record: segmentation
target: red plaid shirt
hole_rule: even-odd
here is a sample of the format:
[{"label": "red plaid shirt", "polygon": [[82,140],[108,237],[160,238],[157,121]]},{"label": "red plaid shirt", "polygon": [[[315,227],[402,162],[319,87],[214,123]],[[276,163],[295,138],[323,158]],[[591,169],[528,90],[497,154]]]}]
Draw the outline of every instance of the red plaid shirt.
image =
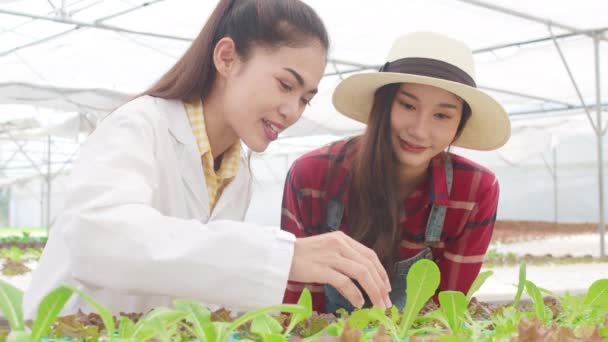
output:
[{"label": "red plaid shirt", "polygon": [[[453,166],[453,183],[451,191],[448,197],[446,175],[440,156],[435,157],[431,163],[429,178],[416,189],[404,202],[404,213],[400,223],[403,228],[403,238],[400,251],[402,260],[414,256],[424,248],[426,224],[433,203],[448,205],[440,243],[432,250],[441,272],[441,279],[439,290],[456,290],[466,293],[479,272],[490,241],[494,225],[499,194],[499,187],[495,174],[488,169],[458,155],[450,154]],[[346,141],[340,141],[308,153],[299,158],[292,164],[285,183],[282,208],[281,228],[292,233],[297,237],[305,237],[322,233],[322,228],[326,219],[327,193],[331,194],[343,183],[352,162],[352,155],[344,158],[338,171],[326,187],[326,178],[334,157]],[[324,286],[320,284],[303,284],[289,281],[284,299],[284,303],[296,303],[303,288],[307,287],[311,291],[313,299],[313,309],[319,312],[325,312]],[[345,212],[340,229],[348,234],[345,224],[348,220]],[[348,196],[348,187],[343,197]]]}]

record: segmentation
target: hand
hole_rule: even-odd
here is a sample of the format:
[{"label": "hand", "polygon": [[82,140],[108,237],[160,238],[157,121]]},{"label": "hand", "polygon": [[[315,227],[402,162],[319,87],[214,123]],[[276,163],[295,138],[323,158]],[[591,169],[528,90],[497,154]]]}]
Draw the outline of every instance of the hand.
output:
[{"label": "hand", "polygon": [[354,278],[368,295],[373,305],[385,309],[392,306],[388,293],[390,292],[390,282],[386,272],[374,251],[339,231],[309,237],[296,239],[289,280],[299,282],[329,284],[336,288],[340,293],[356,307],[361,308],[364,303],[363,296],[353,281]]}]

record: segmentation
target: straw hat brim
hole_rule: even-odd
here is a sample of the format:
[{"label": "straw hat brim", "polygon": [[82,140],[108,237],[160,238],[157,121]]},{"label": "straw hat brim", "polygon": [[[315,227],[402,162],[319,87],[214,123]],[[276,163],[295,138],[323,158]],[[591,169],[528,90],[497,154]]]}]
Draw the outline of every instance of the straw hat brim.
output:
[{"label": "straw hat brim", "polygon": [[452,144],[461,147],[479,150],[492,150],[503,146],[509,139],[511,130],[508,115],[502,106],[490,96],[479,89],[459,83],[436,78],[409,74],[390,72],[376,72],[354,75],[342,81],[337,87],[333,95],[333,103],[336,109],[343,114],[362,123],[366,123],[373,104],[374,95],[377,89],[387,84],[400,83],[415,83],[433,86],[446,90],[458,96],[468,103],[471,108],[471,115],[460,137]]}]

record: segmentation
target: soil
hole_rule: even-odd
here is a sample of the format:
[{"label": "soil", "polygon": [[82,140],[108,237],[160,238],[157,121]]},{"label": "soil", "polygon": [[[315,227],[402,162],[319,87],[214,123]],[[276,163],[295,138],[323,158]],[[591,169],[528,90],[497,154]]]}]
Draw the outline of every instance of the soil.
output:
[{"label": "soil", "polygon": [[511,243],[540,239],[558,236],[573,235],[589,233],[594,233],[598,231],[598,223],[556,223],[544,221],[522,221],[502,220],[496,222],[493,233],[492,242]]}]

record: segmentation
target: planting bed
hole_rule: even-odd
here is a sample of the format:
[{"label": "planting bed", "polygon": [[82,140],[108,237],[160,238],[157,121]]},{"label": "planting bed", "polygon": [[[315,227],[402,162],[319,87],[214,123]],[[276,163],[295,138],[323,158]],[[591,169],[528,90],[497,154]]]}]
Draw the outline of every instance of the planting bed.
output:
[{"label": "planting bed", "polygon": [[[7,338],[12,341],[69,341],[76,339],[89,341],[104,340],[120,342],[158,341],[167,342],[196,340],[213,342],[234,341],[466,341],[605,341],[608,337],[608,279],[602,279],[593,283],[585,294],[557,296],[546,292],[527,280],[525,263],[521,265],[517,293],[510,305],[494,305],[477,302],[473,295],[491,275],[492,271],[481,272],[468,294],[452,291],[439,292],[436,303],[432,298],[436,293],[440,275],[437,266],[429,260],[421,260],[413,266],[407,277],[407,303],[402,313],[395,308],[385,311],[375,308],[359,309],[350,314],[341,311],[338,316],[313,314],[310,293],[305,289],[297,305],[280,305],[251,311],[235,318],[224,310],[212,313],[199,303],[187,300],[176,300],[173,308],[157,308],[148,313],[123,315],[119,318],[113,318],[111,313],[79,290],[66,286],[60,287],[47,296],[41,304],[37,320],[25,323],[20,315],[21,292],[8,284],[0,282],[0,308],[10,324],[11,331]],[[57,317],[62,307],[72,295],[79,295],[97,309],[97,313]],[[519,299],[525,291],[531,299],[528,303]],[[269,316],[277,312],[285,313],[278,316]]]}]

